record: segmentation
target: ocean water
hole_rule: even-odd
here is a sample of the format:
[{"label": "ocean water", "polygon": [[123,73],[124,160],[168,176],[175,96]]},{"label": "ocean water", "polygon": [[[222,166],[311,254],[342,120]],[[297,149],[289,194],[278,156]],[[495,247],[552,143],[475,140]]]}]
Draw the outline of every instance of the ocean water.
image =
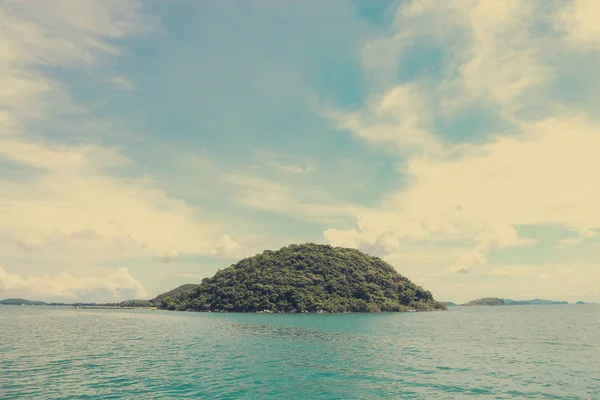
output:
[{"label": "ocean water", "polygon": [[364,399],[388,398],[399,399],[526,399],[600,399],[600,306],[593,305],[559,306],[461,307],[446,312],[385,314],[298,315],[189,313],[160,311],[111,310],[79,310],[71,308],[47,307],[0,306],[0,399]]}]

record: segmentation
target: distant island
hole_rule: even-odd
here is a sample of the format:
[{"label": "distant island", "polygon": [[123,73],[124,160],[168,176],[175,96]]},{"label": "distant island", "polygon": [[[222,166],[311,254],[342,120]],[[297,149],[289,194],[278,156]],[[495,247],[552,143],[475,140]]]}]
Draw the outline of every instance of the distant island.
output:
[{"label": "distant island", "polygon": [[102,308],[106,309],[129,308],[158,308],[149,300],[130,300],[114,303],[89,303],[77,302],[73,303],[53,302],[36,301],[20,298],[12,298],[0,300],[0,305],[15,306],[52,306],[86,308]]},{"label": "distant island", "polygon": [[268,250],[217,272],[212,278],[205,278],[199,285],[187,284],[162,294],[150,301],[160,308],[170,310],[246,312],[291,313],[309,312],[313,313],[424,311],[448,309],[445,304],[434,300],[432,294],[400,274],[388,263],[354,249],[309,243],[301,245],[291,245],[276,251]]},{"label": "distant island", "polygon": [[566,301],[558,301],[538,299],[527,300],[519,301],[510,299],[506,299],[489,297],[473,300],[465,304],[461,304],[461,306],[500,306],[523,305],[563,305],[570,304]]},{"label": "distant island", "polygon": [[452,302],[442,302],[448,306],[457,306],[457,304]]},{"label": "distant island", "polygon": [[487,298],[482,298],[470,301],[470,302],[463,304],[460,305],[462,306],[501,306],[505,305],[505,303],[503,299],[497,298],[491,298],[485,297]]},{"label": "distant island", "polygon": [[528,305],[535,304],[530,301],[526,300],[518,301],[520,300],[505,299],[501,299],[504,301],[504,305]]},{"label": "distant island", "polygon": [[19,298],[11,298],[13,299],[8,299],[0,300],[0,305],[47,305],[48,303],[41,301],[35,301]]},{"label": "distant island", "polygon": [[532,300],[528,300],[529,303],[535,305],[565,305],[570,304],[566,301],[558,301],[548,300],[538,299],[534,299]]}]

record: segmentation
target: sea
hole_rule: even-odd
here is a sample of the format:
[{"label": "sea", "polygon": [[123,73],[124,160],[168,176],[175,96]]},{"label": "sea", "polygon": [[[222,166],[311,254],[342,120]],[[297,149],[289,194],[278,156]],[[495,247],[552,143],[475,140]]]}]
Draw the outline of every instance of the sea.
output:
[{"label": "sea", "polygon": [[143,310],[101,310],[38,306],[0,306],[0,399],[382,399],[600,399],[600,305],[549,305],[545,306],[451,307],[448,311],[404,313],[354,314],[251,314],[178,312]]}]

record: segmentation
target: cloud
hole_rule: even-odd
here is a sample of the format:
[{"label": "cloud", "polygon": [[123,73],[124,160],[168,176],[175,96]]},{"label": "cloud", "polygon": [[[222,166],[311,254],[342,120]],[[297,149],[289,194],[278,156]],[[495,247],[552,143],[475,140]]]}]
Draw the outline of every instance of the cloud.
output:
[{"label": "cloud", "polygon": [[0,43],[0,79],[2,83],[0,90],[0,106],[9,112],[12,117],[21,124],[20,118],[41,118],[45,116],[81,112],[81,108],[72,102],[66,85],[42,73],[43,68],[75,68],[88,67],[102,62],[103,59],[120,55],[124,51],[112,41],[128,36],[144,34],[156,29],[158,23],[140,12],[141,5],[140,1],[128,1],[58,0],[51,3],[43,1],[35,1],[35,6],[12,0],[4,1],[0,13],[3,22]]},{"label": "cloud", "polygon": [[[414,0],[402,3],[398,8],[395,20],[389,34],[372,40],[363,48],[363,65],[373,94],[395,91],[394,86],[411,95],[401,97],[405,121],[412,121],[410,125],[402,124],[387,127],[386,131],[397,131],[399,127],[409,132],[423,123],[423,115],[430,116],[435,113],[452,113],[470,106],[500,106],[506,116],[521,110],[531,90],[548,81],[550,74],[540,57],[541,52],[551,47],[552,43],[531,35],[539,30],[543,22],[540,17],[545,11],[536,0],[526,3],[516,0],[499,1],[491,0],[473,0],[441,2],[426,0]],[[416,55],[424,63],[418,67],[423,71],[402,76],[398,73],[412,63],[416,50],[427,52],[433,48],[440,53],[442,65],[436,65],[441,61],[422,59],[422,53]],[[424,131],[418,136],[428,136]]]},{"label": "cloud", "polygon": [[579,233],[580,237],[583,238],[592,238],[598,236],[598,233],[595,231],[591,229],[582,229]]},{"label": "cloud", "polygon": [[[471,264],[482,264],[486,261],[483,254],[495,248],[533,244],[532,240],[519,238],[514,227],[521,225],[560,224],[584,230],[587,235],[590,228],[600,228],[600,215],[594,212],[594,206],[600,199],[600,191],[588,182],[593,181],[593,172],[600,164],[591,149],[600,146],[600,128],[590,123],[587,118],[574,118],[563,120],[548,120],[526,126],[521,137],[500,138],[493,142],[479,147],[477,153],[453,159],[412,158],[404,170],[410,177],[410,183],[402,190],[389,196],[383,203],[384,207],[360,215],[359,229],[344,232],[345,242],[376,244],[383,233],[405,240],[445,240],[457,238],[471,238],[476,244],[475,249],[467,249],[457,262],[461,271]],[[325,231],[328,240],[333,240],[335,231]]]},{"label": "cloud", "polygon": [[564,248],[570,246],[576,245],[582,243],[586,239],[593,238],[597,236],[597,232],[591,229],[583,229],[579,231],[579,237],[570,237],[560,240],[558,248]]},{"label": "cloud", "polygon": [[[223,234],[219,239],[214,239],[214,243],[208,254],[219,256],[232,257],[240,254],[243,249],[242,245],[227,234]],[[170,263],[180,258],[182,254],[179,249],[174,249],[164,253],[161,259],[162,263]],[[197,252],[188,252],[191,253],[199,253]]]},{"label": "cloud", "polygon": [[574,0],[567,3],[565,9],[555,15],[555,21],[556,27],[565,31],[571,44],[584,47],[596,47],[600,46],[600,25],[599,27],[600,4],[594,0]]},{"label": "cloud", "polygon": [[335,121],[338,129],[350,131],[357,137],[370,143],[387,145],[394,144],[401,150],[411,152],[424,150],[429,151],[440,151],[440,140],[432,135],[430,131],[430,123],[426,104],[416,85],[408,83],[398,85],[387,91],[378,100],[371,100],[361,112],[346,113],[333,110],[326,110],[323,114]]},{"label": "cloud", "polygon": [[111,84],[115,89],[126,91],[130,91],[135,89],[134,85],[129,81],[123,77],[119,76],[114,76],[107,79],[107,82]]},{"label": "cloud", "polygon": [[236,241],[228,234],[224,234],[220,239],[220,243],[217,247],[217,252],[225,254],[236,254],[241,250],[241,245]]},{"label": "cloud", "polygon": [[17,298],[42,299],[48,301],[63,301],[67,302],[86,301],[118,301],[135,298],[142,299],[149,297],[141,283],[132,276],[126,268],[120,268],[103,277],[86,276],[76,277],[65,273],[53,276],[47,275],[33,276],[29,275],[25,277],[9,273],[0,266],[0,298]]},{"label": "cloud", "polygon": [[[191,93],[165,112],[186,115],[202,106],[206,117],[185,136],[186,151],[178,147],[183,142],[154,143],[151,135],[136,132],[136,148],[123,141],[122,126],[136,126],[136,118],[128,115],[121,127],[97,116],[112,116],[109,105],[96,115],[90,104],[101,102],[85,93],[88,81],[126,90],[134,88],[116,59],[140,55],[126,48],[136,36],[151,34],[161,29],[157,19],[146,14],[140,1],[36,1],[36,8],[13,0],[3,2],[0,32],[0,196],[0,252],[4,266],[31,271],[42,266],[73,273],[82,265],[94,266],[109,261],[152,257],[157,265],[195,252],[213,256],[244,255],[249,246],[261,247],[285,238],[262,234],[268,224],[248,228],[253,218],[272,213],[323,227],[323,238],[330,243],[359,248],[384,257],[417,281],[440,291],[442,279],[454,290],[467,282],[482,290],[495,286],[485,281],[484,271],[494,271],[497,279],[518,276],[506,265],[498,272],[494,253],[527,251],[545,238],[521,232],[551,226],[578,231],[562,245],[591,242],[600,224],[595,209],[599,196],[592,173],[599,167],[594,150],[600,146],[593,86],[600,76],[591,67],[597,44],[595,2],[420,0],[401,2],[394,21],[380,37],[369,38],[361,53],[345,48],[345,57],[332,56],[337,66],[347,66],[355,54],[361,60],[365,78],[333,99],[364,94],[363,104],[320,110],[333,126],[369,146],[368,150],[351,145],[318,160],[319,150],[310,155],[272,150],[235,152],[222,158],[212,150],[227,148],[229,137],[208,151],[194,150],[195,141],[207,129],[230,135],[267,129],[256,138],[274,134],[277,124],[261,125],[262,109],[269,110],[268,121],[288,121],[288,103],[273,95],[273,74],[244,69],[238,84],[255,75],[251,100],[235,91],[227,92],[219,80],[190,88],[187,73],[196,73],[201,61],[160,69],[158,79],[176,77]],[[292,106],[306,107],[303,96],[312,89],[305,83],[317,73],[301,39],[298,53],[307,57],[278,59],[273,70],[283,72],[284,87],[302,87]],[[215,58],[206,71],[220,70],[221,63],[237,65],[238,52]],[[355,43],[326,24],[328,43]],[[322,94],[355,77],[353,71],[327,84]],[[550,282],[558,268],[526,276],[530,285],[544,273]],[[247,118],[230,118],[228,104],[247,111]],[[390,165],[397,165],[395,182],[388,175]],[[276,139],[267,144],[274,147],[291,141]],[[297,240],[297,230],[290,226],[289,240]],[[233,205],[227,216],[215,211]],[[256,99],[264,94],[271,108]],[[356,31],[374,33],[374,25]],[[187,54],[186,46],[172,54]],[[155,82],[167,88],[174,82]],[[119,95],[105,90],[100,96]],[[107,145],[117,137],[118,146]],[[249,141],[235,140],[237,147]],[[298,62],[307,68],[298,72]]]},{"label": "cloud", "polygon": [[565,238],[560,241],[560,245],[565,246],[570,246],[578,244],[582,242],[582,239],[580,238]]},{"label": "cloud", "polygon": [[362,207],[351,203],[340,203],[335,201],[326,190],[321,189],[308,185],[299,186],[268,179],[242,172],[230,172],[222,175],[222,179],[236,188],[236,199],[237,203],[256,209],[283,214],[298,219],[319,222],[338,222],[346,220],[357,212]]},{"label": "cloud", "polygon": [[[569,41],[556,40],[558,33],[544,26],[542,16],[561,17],[566,11],[558,7],[567,3],[472,1],[439,2],[422,0],[404,3],[398,10],[392,33],[367,45],[364,67],[372,92],[359,111],[325,110],[338,127],[371,144],[395,145],[401,166],[399,170],[400,189],[385,196],[376,207],[356,211],[356,227],[349,229],[325,229],[324,236],[331,244],[352,246],[391,255],[404,243],[431,241],[438,243],[457,241],[463,243],[447,266],[450,271],[467,273],[475,266],[486,264],[489,252],[509,247],[535,245],[535,238],[519,238],[517,227],[557,224],[587,232],[600,227],[600,214],[593,210],[600,199],[600,191],[594,183],[594,173],[600,166],[593,149],[600,147],[600,126],[575,104],[548,98],[555,82],[564,77],[556,55],[575,51]],[[451,133],[439,130],[456,119],[471,116],[474,108],[499,120],[501,124],[491,125],[477,143],[457,143],[451,140]],[[402,62],[409,63],[413,42],[437,46],[444,55],[437,69],[429,70],[407,82],[398,83]],[[583,19],[570,16],[570,21],[590,38],[591,30]],[[385,82],[370,77],[378,72],[389,80]],[[581,2],[574,7],[592,7],[591,3]]]},{"label": "cloud", "polygon": [[69,236],[72,238],[86,240],[94,240],[102,238],[99,234],[94,231],[90,229],[84,229],[73,232]]},{"label": "cloud", "polygon": [[95,254],[104,253],[106,257],[125,255],[163,254],[176,247],[182,252],[215,254],[233,249],[229,242],[225,246],[220,236],[215,236],[222,228],[211,222],[184,201],[170,197],[150,179],[122,177],[113,173],[111,169],[130,165],[132,161],[122,156],[117,150],[98,146],[66,146],[26,140],[0,138],[0,157],[22,166],[36,170],[27,181],[7,179],[2,179],[3,184],[0,188],[0,196],[5,212],[0,234],[5,240],[0,246],[6,251],[10,251],[11,243],[25,248],[73,250],[72,256],[77,254],[76,248],[81,248],[85,239],[86,250]]},{"label": "cloud", "polygon": [[[89,71],[126,52],[119,40],[151,33],[158,29],[159,23],[142,11],[140,1],[57,0],[52,2],[35,1],[35,7],[9,0],[0,9],[2,24],[0,42],[0,159],[4,173],[0,175],[0,205],[3,217],[0,229],[0,251],[3,257],[21,260],[21,265],[34,266],[41,260],[72,270],[82,263],[92,265],[105,260],[126,257],[161,256],[175,249],[187,253],[222,254],[235,248],[235,240],[226,235],[226,230],[220,223],[179,198],[170,196],[159,182],[151,176],[140,173],[140,166],[124,154],[123,149],[101,144],[100,137],[89,143],[79,137],[68,137],[68,132],[62,132],[66,117],[76,117],[81,127],[109,124],[109,120],[97,121],[89,110],[72,100],[69,84],[57,79],[56,68],[64,74],[85,69]],[[132,85],[122,76],[116,75],[108,80],[121,89],[131,89]],[[52,126],[55,134],[42,139],[45,130],[38,127],[41,120],[44,126]]]}]

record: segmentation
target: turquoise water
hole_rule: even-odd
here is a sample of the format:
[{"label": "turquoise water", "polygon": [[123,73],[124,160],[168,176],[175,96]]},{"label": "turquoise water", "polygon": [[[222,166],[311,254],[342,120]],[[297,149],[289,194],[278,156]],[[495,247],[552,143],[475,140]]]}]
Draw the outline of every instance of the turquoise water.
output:
[{"label": "turquoise water", "polygon": [[446,312],[387,314],[296,315],[180,313],[176,312],[117,310],[78,310],[73,308],[0,306],[0,399],[196,399],[282,399],[339,399],[412,398],[437,399],[470,398],[600,399],[600,305],[565,306],[459,307]]}]

